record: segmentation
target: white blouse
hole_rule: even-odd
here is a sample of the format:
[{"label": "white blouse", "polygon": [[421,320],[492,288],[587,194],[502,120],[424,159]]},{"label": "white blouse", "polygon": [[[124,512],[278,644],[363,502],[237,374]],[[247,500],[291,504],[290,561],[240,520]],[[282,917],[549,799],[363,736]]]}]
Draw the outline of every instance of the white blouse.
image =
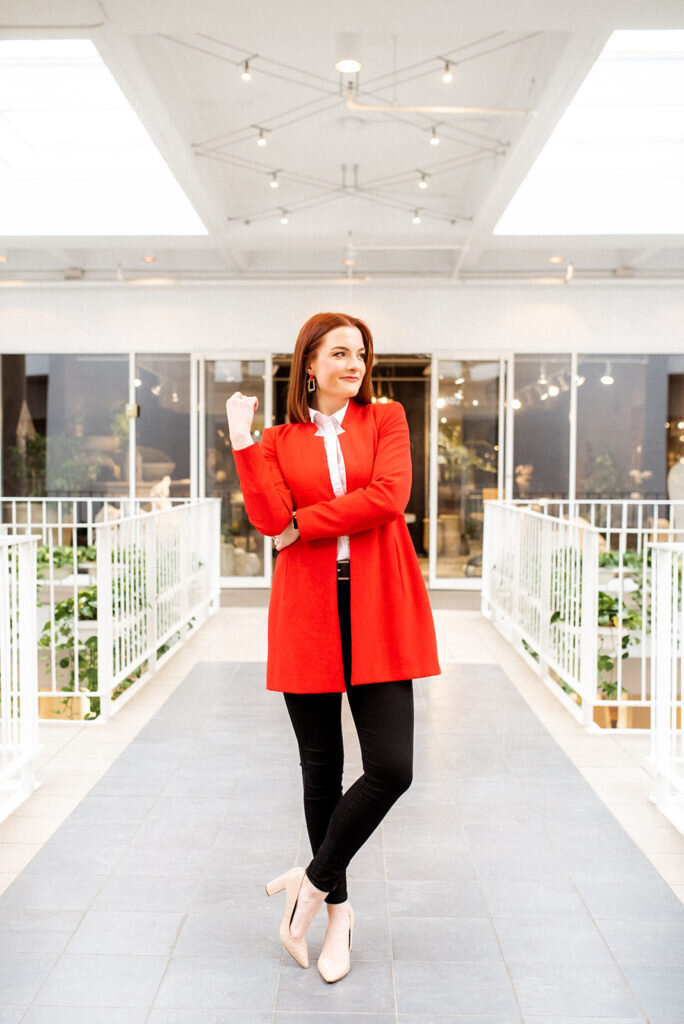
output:
[{"label": "white blouse", "polygon": [[[323,436],[327,461],[333,491],[336,497],[347,494],[346,473],[342,450],[337,436],[343,432],[342,422],[349,404],[349,399],[342,408],[329,417],[309,407],[310,418],[318,428],[315,436]],[[337,560],[350,558],[350,545],[349,536],[339,536],[337,547]]]}]

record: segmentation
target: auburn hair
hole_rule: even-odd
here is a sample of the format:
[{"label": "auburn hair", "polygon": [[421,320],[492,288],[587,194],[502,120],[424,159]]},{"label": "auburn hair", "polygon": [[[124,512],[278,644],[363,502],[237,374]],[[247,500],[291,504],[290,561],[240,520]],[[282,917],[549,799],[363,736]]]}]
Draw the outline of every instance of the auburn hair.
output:
[{"label": "auburn hair", "polygon": [[310,423],[309,407],[307,398],[306,373],[307,362],[320,346],[323,336],[338,327],[356,327],[362,335],[365,353],[365,372],[358,393],[352,400],[361,405],[369,404],[373,396],[372,378],[373,355],[373,341],[371,331],[363,321],[350,315],[338,313],[318,313],[309,318],[302,327],[298,335],[291,364],[287,400],[287,418],[290,423]]}]

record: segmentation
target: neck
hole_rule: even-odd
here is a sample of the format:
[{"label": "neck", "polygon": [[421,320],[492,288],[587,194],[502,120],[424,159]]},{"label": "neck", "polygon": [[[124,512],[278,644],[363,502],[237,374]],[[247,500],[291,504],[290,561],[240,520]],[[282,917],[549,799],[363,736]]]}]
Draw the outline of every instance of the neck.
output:
[{"label": "neck", "polygon": [[313,396],[313,400],[309,402],[310,406],[316,411],[320,411],[324,415],[329,416],[343,408],[347,400],[329,396],[330,395],[322,395],[318,392]]}]

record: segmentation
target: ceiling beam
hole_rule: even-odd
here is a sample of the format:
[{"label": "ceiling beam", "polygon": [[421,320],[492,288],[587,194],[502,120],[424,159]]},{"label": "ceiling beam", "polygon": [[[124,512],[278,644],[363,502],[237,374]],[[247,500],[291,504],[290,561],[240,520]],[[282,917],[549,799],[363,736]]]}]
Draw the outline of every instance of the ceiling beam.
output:
[{"label": "ceiling beam", "polygon": [[[161,37],[146,37],[139,42],[126,35],[110,18],[105,27],[92,34],[93,41],[169,167],[210,233],[220,231],[224,225],[223,203],[219,191],[201,174],[197,159],[188,141],[197,130],[197,114],[191,107],[187,90],[177,75]],[[163,80],[163,101],[156,81]]]},{"label": "ceiling beam", "polygon": [[499,173],[495,175],[492,186],[475,216],[463,250],[454,267],[454,279],[464,270],[475,268],[482,252],[491,240],[492,231],[551,135],[558,121],[601,52],[611,33],[609,28],[591,29],[572,33],[566,42],[560,33],[556,53],[550,52],[546,58],[555,62],[555,69],[539,101],[532,103],[537,112],[535,117],[528,118],[526,125],[506,159],[501,161]]}]

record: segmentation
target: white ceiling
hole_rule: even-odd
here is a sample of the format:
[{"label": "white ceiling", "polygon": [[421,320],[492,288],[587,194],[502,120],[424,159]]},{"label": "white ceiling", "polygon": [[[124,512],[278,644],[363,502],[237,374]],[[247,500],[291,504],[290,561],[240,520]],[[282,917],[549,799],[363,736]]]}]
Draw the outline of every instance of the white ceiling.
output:
[{"label": "white ceiling", "polygon": [[[186,280],[392,278],[456,281],[503,279],[545,280],[566,275],[571,261],[575,280],[623,277],[674,279],[684,276],[683,236],[495,237],[492,230],[614,29],[684,28],[682,0],[576,0],[571,4],[554,0],[469,0],[430,0],[412,5],[395,0],[315,0],[193,0],[0,0],[0,38],[92,38],[209,231],[207,237],[20,237],[1,240],[10,258],[0,268],[0,278],[128,280],[152,274]],[[460,105],[530,112],[508,116],[499,115],[350,110],[346,103],[343,78],[333,68],[336,32],[361,33],[363,66],[354,100],[358,104],[388,106]],[[445,58],[450,61],[455,80],[446,86],[441,78]],[[243,83],[239,72],[248,58],[253,79]],[[141,257],[151,249],[157,258],[152,271]],[[435,123],[441,139],[439,147],[428,144]],[[257,126],[263,129],[269,145],[257,147]],[[553,267],[547,259],[557,253],[566,261]],[[289,224],[281,225],[281,209],[288,210]],[[281,187],[268,187],[275,170]],[[424,171],[429,188],[416,187]],[[422,223],[411,223],[418,208]]]}]

